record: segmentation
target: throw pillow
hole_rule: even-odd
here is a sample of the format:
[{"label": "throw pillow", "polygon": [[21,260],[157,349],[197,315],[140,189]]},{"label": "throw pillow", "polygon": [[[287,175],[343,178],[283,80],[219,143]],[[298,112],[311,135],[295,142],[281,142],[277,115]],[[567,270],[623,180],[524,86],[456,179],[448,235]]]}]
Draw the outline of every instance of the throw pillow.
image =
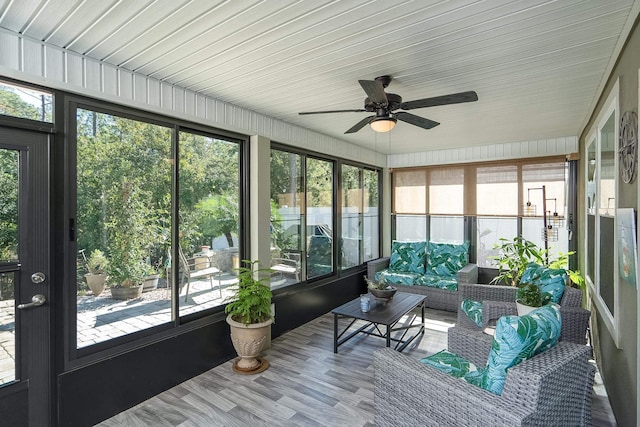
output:
[{"label": "throw pillow", "polygon": [[461,304],[461,308],[466,315],[480,327],[482,327],[482,301],[477,301],[469,299],[464,299]]},{"label": "throw pillow", "polygon": [[535,310],[524,316],[503,316],[498,320],[495,333],[486,368],[480,375],[472,374],[464,377],[470,382],[498,395],[502,393],[507,374],[507,369],[520,363],[524,360],[552,347],[557,343],[561,330],[560,306],[552,303]]},{"label": "throw pillow", "polygon": [[532,283],[538,285],[542,291],[551,294],[551,301],[555,303],[560,303],[564,291],[567,275],[566,269],[553,269],[533,263],[529,263],[526,268],[520,280],[520,283]]},{"label": "throw pillow", "polygon": [[394,241],[392,244],[389,267],[389,271],[396,272],[400,272],[424,274],[425,270],[426,246],[426,242]]},{"label": "throw pillow", "polygon": [[458,271],[468,264],[468,260],[469,242],[465,242],[461,244],[449,243],[442,243],[428,242],[427,266],[426,269],[427,273],[438,276],[453,277],[457,275]]},{"label": "throw pillow", "polygon": [[421,363],[432,366],[441,371],[457,378],[463,378],[471,372],[477,371],[475,365],[469,362],[464,358],[446,350],[444,350],[427,357],[420,359]]}]

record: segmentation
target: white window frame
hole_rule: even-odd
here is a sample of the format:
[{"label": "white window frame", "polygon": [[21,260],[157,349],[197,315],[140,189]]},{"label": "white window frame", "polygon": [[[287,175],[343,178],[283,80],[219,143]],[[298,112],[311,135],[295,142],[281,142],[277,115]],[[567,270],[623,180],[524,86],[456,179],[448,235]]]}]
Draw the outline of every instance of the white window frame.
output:
[{"label": "white window frame", "polygon": [[[621,349],[621,318],[619,296],[619,284],[618,263],[614,262],[614,293],[613,310],[615,315],[611,312],[600,294],[600,285],[599,281],[600,273],[600,198],[601,190],[600,186],[601,160],[601,131],[612,114],[614,115],[614,130],[615,152],[614,160],[615,180],[615,201],[614,212],[617,211],[619,190],[618,168],[619,130],[620,111],[619,102],[619,80],[617,80],[610,92],[603,106],[586,138],[585,151],[586,154],[591,143],[596,144],[596,183],[595,206],[594,261],[594,279],[588,275],[588,269],[585,269],[585,279],[594,303],[603,322],[609,331],[616,346]],[[584,205],[584,228],[586,237],[584,241],[583,246],[585,266],[588,262],[588,237],[587,232],[588,206],[586,186],[588,178],[588,156],[585,154],[584,165],[585,196],[583,201]],[[614,235],[614,253],[612,259],[616,261],[618,248],[617,235]],[[617,230],[617,218],[614,217],[614,230]]]}]

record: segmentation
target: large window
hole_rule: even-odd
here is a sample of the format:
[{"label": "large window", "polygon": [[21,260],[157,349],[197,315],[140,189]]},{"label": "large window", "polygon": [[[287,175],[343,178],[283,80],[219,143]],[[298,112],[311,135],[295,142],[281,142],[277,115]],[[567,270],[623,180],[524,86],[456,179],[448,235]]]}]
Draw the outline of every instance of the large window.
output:
[{"label": "large window", "polygon": [[359,265],[364,262],[378,257],[379,240],[378,227],[379,222],[378,201],[378,175],[376,171],[370,170],[355,166],[342,164],[342,200],[341,255],[342,259],[341,268],[345,269]]},{"label": "large window", "polygon": [[[272,288],[287,286],[308,279],[315,279],[360,265],[369,260],[379,258],[379,230],[380,226],[379,211],[379,172],[372,169],[273,148],[271,154],[271,268],[274,272],[271,278]],[[335,193],[341,196],[340,210],[334,201]],[[334,223],[339,223],[340,234],[334,230]]]},{"label": "large window", "polygon": [[333,273],[334,267],[333,256],[334,250],[333,230],[334,200],[333,196],[334,184],[334,166],[333,162],[320,159],[307,157],[306,162],[306,191],[307,244],[307,275],[309,279]]},{"label": "large window", "polygon": [[239,185],[239,145],[235,142],[193,132],[181,131],[179,135],[179,229],[178,264],[179,268],[178,287],[180,298],[180,314],[185,315],[222,304],[226,288],[237,281],[233,268],[239,267],[240,260],[238,239],[239,235],[240,202]]},{"label": "large window", "polygon": [[[481,267],[494,267],[495,245],[503,238],[511,239],[518,234],[544,247],[544,216],[540,190],[545,186],[548,216],[554,216],[561,220],[565,219],[566,164],[563,158],[533,159],[494,163],[454,165],[393,171],[393,204],[394,238],[398,240],[470,241],[476,252],[470,256]],[[568,252],[568,234],[565,228],[559,226],[558,235],[547,241],[551,252]],[[541,208],[533,215],[525,218],[522,207],[529,197]]]},{"label": "large window", "polygon": [[51,123],[53,122],[52,114],[53,110],[53,94],[6,82],[0,81],[0,114],[18,118]]},{"label": "large window", "polygon": [[[80,106],[76,110],[77,220],[76,345],[79,349],[160,325],[169,325],[185,315],[222,305],[229,285],[237,281],[231,269],[238,265],[239,205],[239,143],[192,131],[181,130],[177,126]],[[175,176],[179,176],[177,200],[173,193]]]},{"label": "large window", "polygon": [[299,282],[305,276],[306,258],[305,231],[305,205],[303,171],[304,159],[301,155],[280,150],[272,149],[271,154],[270,172],[271,178],[270,192],[271,202],[271,265],[276,273],[271,278],[271,288],[280,287]]},{"label": "large window", "polygon": [[621,281],[618,269],[618,250],[616,226],[617,215],[617,169],[618,135],[616,123],[618,123],[618,83],[616,83],[596,121],[595,128],[588,134],[585,161],[585,222],[586,236],[584,245],[586,270],[586,281],[594,295],[594,299],[603,320],[617,345],[620,336],[619,325],[619,302],[618,287]]}]

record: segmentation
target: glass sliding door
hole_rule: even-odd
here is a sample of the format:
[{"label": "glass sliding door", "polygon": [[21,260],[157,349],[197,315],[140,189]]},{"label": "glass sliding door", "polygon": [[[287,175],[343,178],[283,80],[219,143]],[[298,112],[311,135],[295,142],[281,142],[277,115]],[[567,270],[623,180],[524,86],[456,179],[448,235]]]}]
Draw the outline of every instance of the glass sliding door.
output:
[{"label": "glass sliding door", "polygon": [[341,169],[342,191],[341,234],[341,258],[342,256],[341,268],[345,269],[359,265],[361,262],[360,260],[362,236],[362,215],[364,207],[364,198],[362,174],[362,169],[354,166],[346,165],[342,165]]},{"label": "glass sliding door", "polygon": [[379,195],[379,172],[374,170],[364,169],[363,174],[364,197],[363,204],[363,256],[362,261],[365,262],[380,257],[380,216],[379,208],[380,204]]},{"label": "glass sliding door", "polygon": [[[77,155],[77,246],[78,252],[76,292],[77,322],[76,348],[82,348],[171,321],[171,293],[167,291],[166,266],[171,247],[170,230],[171,223],[172,141],[172,128],[85,108],[77,108],[76,115]],[[147,294],[143,288],[148,277],[156,277],[155,288],[162,279],[160,290],[152,290]],[[147,300],[154,308],[134,306],[131,301]]]},{"label": "glass sliding door", "polygon": [[271,284],[272,288],[291,285],[301,281],[304,276],[306,249],[304,244],[305,218],[306,211],[305,206],[303,171],[303,159],[301,155],[272,148],[270,164],[271,176],[270,190],[271,210],[271,223],[270,227],[271,237],[271,267],[275,272],[271,277]]},{"label": "glass sliding door", "polygon": [[333,173],[334,167],[333,162],[307,157],[306,162],[306,177],[307,189],[306,193],[307,229],[307,278],[309,279],[330,274],[334,271],[333,256],[334,252],[333,229],[333,214],[334,198]]},{"label": "glass sliding door", "polygon": [[197,133],[182,131],[179,135],[179,243],[177,251],[179,271],[177,275],[173,276],[179,292],[180,315],[185,315],[221,305],[229,292],[226,288],[237,282],[234,269],[240,266],[239,238],[240,210],[240,148],[237,142]]}]

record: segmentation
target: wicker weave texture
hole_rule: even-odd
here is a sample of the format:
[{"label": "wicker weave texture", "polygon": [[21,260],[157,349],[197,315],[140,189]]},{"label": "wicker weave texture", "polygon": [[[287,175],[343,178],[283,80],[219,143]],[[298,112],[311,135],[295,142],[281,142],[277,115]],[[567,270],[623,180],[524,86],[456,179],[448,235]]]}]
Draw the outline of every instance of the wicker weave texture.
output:
[{"label": "wicker weave texture", "polygon": [[[516,288],[508,286],[465,284],[460,284],[458,291],[458,308],[462,300],[466,298],[483,302],[482,313],[482,329],[495,323],[499,317],[506,315],[518,315],[515,303]],[[580,307],[582,299],[582,291],[578,289],[567,287],[561,300],[561,308],[562,326],[560,339],[578,344],[585,344],[587,339],[587,331],[591,312]],[[458,310],[456,326],[477,330],[481,330],[462,310]]]},{"label": "wicker weave texture", "polygon": [[[595,369],[588,361],[589,351],[587,347],[561,341],[554,347],[509,369],[503,394],[498,396],[441,372],[414,359],[390,349],[381,349],[374,353],[375,384],[374,391],[375,421],[378,426],[591,426],[591,393]],[[488,350],[484,356],[485,362],[488,356]]]}]

